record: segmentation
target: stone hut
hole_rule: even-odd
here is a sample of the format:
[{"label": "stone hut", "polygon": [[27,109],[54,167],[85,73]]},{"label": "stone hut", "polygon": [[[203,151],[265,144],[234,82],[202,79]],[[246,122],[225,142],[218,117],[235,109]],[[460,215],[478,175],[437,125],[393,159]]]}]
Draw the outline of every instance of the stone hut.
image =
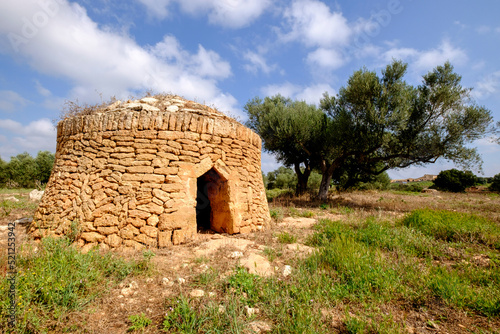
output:
[{"label": "stone hut", "polygon": [[270,219],[261,172],[261,139],[257,134],[236,121],[209,107],[175,96],[153,96],[123,103],[118,101],[104,108],[64,119],[57,125],[57,147],[55,164],[44,195],[34,216],[30,231],[36,239],[49,235],[73,235],[80,246],[90,247],[99,244],[105,248],[131,247],[138,249],[145,247],[165,247],[186,242],[200,232],[211,231],[230,234],[251,232],[263,229]]}]

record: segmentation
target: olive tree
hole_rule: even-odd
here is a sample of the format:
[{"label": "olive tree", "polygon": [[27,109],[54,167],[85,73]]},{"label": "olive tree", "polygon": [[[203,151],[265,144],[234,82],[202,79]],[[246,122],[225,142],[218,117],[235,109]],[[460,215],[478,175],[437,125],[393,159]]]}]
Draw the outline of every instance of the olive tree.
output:
[{"label": "olive tree", "polygon": [[303,101],[294,101],[279,95],[267,97],[263,100],[257,97],[249,101],[244,108],[250,118],[245,124],[255,131],[262,137],[264,150],[274,154],[278,161],[282,162],[286,167],[293,167],[297,177],[296,193],[301,194],[306,191],[308,180],[314,166],[315,151],[322,139],[327,121],[325,113],[315,107]]},{"label": "olive tree", "polygon": [[476,149],[467,145],[493,131],[491,112],[485,108],[474,103],[470,95],[471,89],[461,87],[461,77],[453,71],[453,67],[448,62],[425,75],[422,84],[416,87],[407,84],[403,79],[408,65],[398,61],[394,61],[382,71],[382,76],[378,76],[375,72],[364,69],[355,72],[349,79],[346,86],[340,89],[336,97],[325,93],[320,105],[328,117],[328,129],[327,140],[319,153],[318,159],[322,173],[322,181],[319,192],[320,199],[326,199],[332,178],[341,175],[346,166],[354,166],[362,172],[370,174],[379,174],[391,168],[403,168],[413,165],[421,165],[435,162],[442,157],[464,167],[480,166],[481,159]]}]

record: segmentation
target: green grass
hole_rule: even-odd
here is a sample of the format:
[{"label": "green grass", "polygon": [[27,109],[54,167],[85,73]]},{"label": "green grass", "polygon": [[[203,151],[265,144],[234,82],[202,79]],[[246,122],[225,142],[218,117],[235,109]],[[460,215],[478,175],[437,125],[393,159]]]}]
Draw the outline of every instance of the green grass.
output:
[{"label": "green grass", "polygon": [[[17,258],[17,297],[18,301],[17,310],[17,328],[18,332],[42,331],[50,322],[63,320],[68,313],[81,310],[97,297],[129,275],[143,274],[152,270],[147,258],[137,261],[126,261],[109,253],[100,253],[94,250],[84,254],[72,246],[68,239],[55,239],[47,238],[42,241],[37,250],[21,251]],[[7,277],[3,276],[0,281],[0,318],[3,323],[8,315],[8,286]]]},{"label": "green grass", "polygon": [[13,196],[20,200],[17,202],[10,200],[0,200],[0,217],[6,217],[10,215],[13,210],[20,209],[34,211],[38,207],[38,203],[30,201],[28,198],[19,196]]},{"label": "green grass", "polygon": [[152,320],[149,318],[143,313],[135,315],[133,315],[129,316],[129,321],[131,325],[128,329],[129,332],[134,331],[138,331],[143,330],[152,323]]},{"label": "green grass", "polygon": [[402,221],[403,226],[415,229],[429,236],[448,242],[457,242],[480,243],[500,249],[500,230],[496,224],[484,218],[475,215],[446,211],[437,211],[426,209],[422,210],[415,210]]},{"label": "green grass", "polygon": [[[500,255],[498,251],[498,230],[493,222],[471,215],[446,211],[416,210],[394,225],[388,222],[381,222],[369,217],[363,224],[350,225],[340,222],[322,221],[316,227],[318,231],[308,239],[308,244],[320,247],[320,252],[307,260],[311,271],[322,270],[333,274],[338,279],[335,298],[340,297],[362,301],[380,298],[386,301],[401,299],[425,304],[435,298],[441,299],[450,306],[471,310],[487,316],[500,316]],[[490,255],[490,266],[473,265],[473,257],[486,252]],[[458,255],[449,253],[449,249],[459,249]],[[451,266],[440,265],[441,261],[449,261]]]},{"label": "green grass", "polygon": [[292,244],[296,242],[297,241],[297,237],[287,232],[283,232],[277,235],[278,242],[282,243],[283,244]]},{"label": "green grass", "polygon": [[270,208],[270,215],[272,219],[274,219],[279,222],[282,220],[283,220],[284,214],[282,208]]},{"label": "green grass", "polygon": [[17,193],[27,194],[29,193],[34,189],[30,188],[0,188],[0,194],[19,194]]}]

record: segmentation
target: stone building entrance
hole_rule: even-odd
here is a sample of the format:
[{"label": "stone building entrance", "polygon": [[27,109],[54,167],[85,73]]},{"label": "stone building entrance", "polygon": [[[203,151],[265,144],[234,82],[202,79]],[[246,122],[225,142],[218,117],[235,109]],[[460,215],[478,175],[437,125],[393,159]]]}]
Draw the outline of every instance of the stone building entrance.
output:
[{"label": "stone building entrance", "polygon": [[199,233],[205,233],[211,230],[220,233],[229,233],[230,227],[233,223],[233,219],[230,211],[229,204],[230,199],[229,196],[228,182],[218,173],[212,167],[209,171],[197,178],[196,216],[197,224],[197,229]]}]

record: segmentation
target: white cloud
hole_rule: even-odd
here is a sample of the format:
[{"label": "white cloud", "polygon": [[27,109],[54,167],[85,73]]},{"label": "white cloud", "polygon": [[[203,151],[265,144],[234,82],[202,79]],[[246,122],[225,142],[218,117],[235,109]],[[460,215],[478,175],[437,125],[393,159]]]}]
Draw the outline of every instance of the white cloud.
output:
[{"label": "white cloud", "polygon": [[266,86],[261,89],[263,95],[268,96],[273,96],[279,94],[283,95],[282,96],[291,98],[295,100],[306,101],[307,103],[314,104],[318,105],[322,96],[324,92],[328,92],[330,95],[334,95],[336,93],[334,89],[328,84],[315,84],[310,86],[304,87],[299,85],[295,85],[289,82],[285,82],[285,83],[277,85],[270,85]]},{"label": "white cloud", "polygon": [[452,46],[450,42],[445,40],[441,44],[438,48],[420,53],[415,63],[416,67],[421,70],[429,70],[439,65],[443,65],[446,61],[450,61],[453,64],[464,64],[467,59],[466,53],[462,49]]},{"label": "white cloud", "polygon": [[154,0],[137,0],[145,5],[151,16],[161,19],[166,18],[169,14],[169,9],[174,2],[177,3],[182,11],[191,15],[207,15],[209,22],[213,24],[231,28],[240,28],[249,24],[258,18],[271,4],[271,0],[254,0],[250,1],[244,0],[162,0],[158,1]]},{"label": "white cloud", "polygon": [[393,47],[382,53],[380,57],[383,62],[387,64],[392,61],[392,59],[402,60],[408,63],[413,70],[419,74],[423,71],[428,72],[437,66],[442,65],[448,60],[453,65],[462,65],[466,62],[468,58],[464,50],[453,46],[449,41],[445,40],[436,48],[422,51],[412,48],[403,48]]},{"label": "white cloud", "polygon": [[52,93],[41,84],[38,80],[34,80],[36,89],[39,94],[45,97],[48,97],[52,95]]},{"label": "white cloud", "polygon": [[307,62],[314,66],[318,66],[329,69],[334,70],[339,68],[343,66],[346,62],[346,60],[343,55],[338,50],[332,49],[319,48],[314,51],[308,54],[307,58]]},{"label": "white cloud", "polygon": [[0,146],[0,156],[5,158],[12,155],[23,151],[27,151],[33,155],[34,154],[41,150],[46,150],[54,152],[56,147],[56,129],[50,120],[44,118],[32,122],[25,126],[18,122],[8,119],[0,119],[0,129],[5,130],[2,132],[10,134],[7,136],[11,139],[7,142],[1,142],[4,144]]},{"label": "white cloud", "polygon": [[258,71],[262,71],[263,73],[268,74],[277,69],[277,64],[269,65],[267,64],[266,60],[263,55],[249,50],[243,56],[246,61],[250,62],[244,65],[244,69],[249,72],[256,74]]},{"label": "white cloud", "polygon": [[[200,45],[197,53],[192,54],[185,50],[173,36],[167,36],[154,46],[143,48],[128,36],[101,28],[87,16],[86,9],[75,3],[69,3],[65,0],[47,0],[41,2],[34,0],[25,0],[21,5],[9,1],[0,3],[0,10],[8,20],[1,20],[0,26],[0,48],[27,63],[38,72],[66,79],[73,83],[71,100],[77,98],[82,102],[96,102],[100,100],[97,91],[105,97],[114,96],[121,98],[149,89],[174,93],[212,103],[216,101],[232,109],[236,101],[233,97],[220,91],[216,83],[232,74],[230,65],[215,52],[207,49]],[[50,4],[49,10],[43,9],[40,3]],[[30,30],[31,24],[35,29]]]},{"label": "white cloud", "polygon": [[346,18],[339,12],[332,12],[326,4],[320,1],[314,0],[297,0],[292,3],[291,7],[287,8],[284,13],[284,17],[288,23],[290,31],[281,37],[285,40],[298,40],[307,46],[314,47],[329,47],[343,45],[347,44],[352,34],[352,30],[349,26]]},{"label": "white cloud", "polygon": [[489,97],[489,96],[500,92],[500,71],[497,71],[485,77],[480,81],[476,83],[472,92],[473,96],[478,99],[483,98]]},{"label": "white cloud", "polygon": [[[360,57],[360,53],[369,54],[373,53],[372,47],[367,47],[366,39],[373,34],[374,28],[380,29],[379,24],[375,22],[373,17],[366,19],[361,18],[353,22],[348,21],[342,12],[333,10],[324,2],[317,0],[295,0],[283,13],[285,23],[279,35],[280,40],[285,43],[297,41],[314,50],[307,55],[306,60],[311,66],[329,70],[335,70],[346,64],[352,56]],[[362,37],[364,43],[360,43],[359,37]]]},{"label": "white cloud", "polygon": [[0,90],[0,111],[11,112],[18,111],[31,102],[24,98],[16,92],[9,90]]},{"label": "white cloud", "polygon": [[169,6],[171,5],[172,1],[173,0],[137,0],[141,3],[146,6],[150,15],[157,18],[161,19],[166,18],[169,14]]},{"label": "white cloud", "polygon": [[393,59],[397,59],[406,60],[415,57],[417,57],[419,53],[416,49],[408,48],[393,48],[386,51],[383,55],[383,57],[386,62],[390,62]]}]

